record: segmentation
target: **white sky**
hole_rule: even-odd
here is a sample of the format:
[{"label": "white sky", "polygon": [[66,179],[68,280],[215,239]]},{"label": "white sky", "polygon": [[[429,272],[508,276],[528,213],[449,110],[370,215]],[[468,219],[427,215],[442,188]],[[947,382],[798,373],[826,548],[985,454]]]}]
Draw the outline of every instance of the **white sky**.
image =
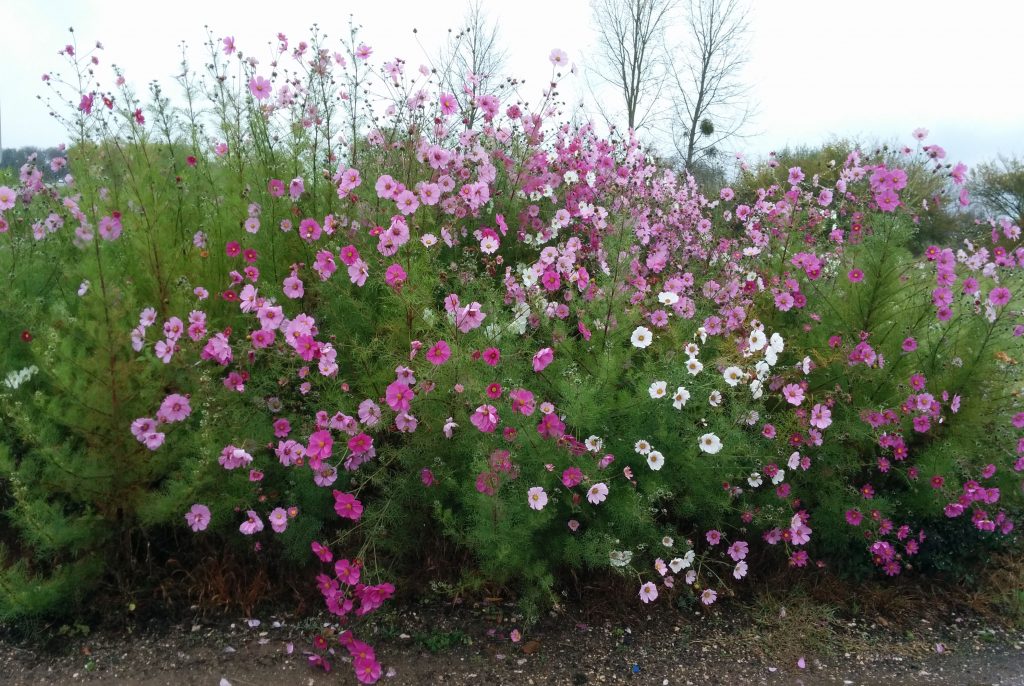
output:
[{"label": "white sky", "polygon": [[[1002,153],[1024,154],[1024,4],[1013,0],[756,0],[751,12],[750,61],[745,76],[758,111],[747,139],[735,145],[754,157],[789,144],[816,144],[835,134],[909,143],[912,129],[923,125],[932,131],[929,141],[945,146],[951,158],[972,164]],[[178,0],[164,4],[103,0],[5,0],[0,45],[0,99],[3,147],[54,145],[66,137],[35,96],[46,93],[41,74],[65,67],[57,52],[68,40],[67,27],[74,26],[81,47],[102,40],[100,74],[106,79],[111,62],[122,66],[139,91],[153,78],[172,91],[182,39],[192,46],[198,62],[207,24],[217,36],[234,35],[241,50],[266,62],[272,57],[267,44],[282,30],[294,44],[308,35],[308,27],[315,21],[333,38],[345,33],[349,12],[363,28],[362,39],[374,48],[373,61],[402,56],[413,69],[444,40],[448,28],[458,29],[465,9],[464,0],[404,0],[301,2]],[[585,71],[595,42],[588,0],[483,0],[489,14],[499,20],[501,38],[509,52],[508,73],[524,78],[539,92],[550,76],[549,51],[559,46]],[[141,8],[148,6],[159,13],[149,16]],[[562,92],[572,95],[574,88],[567,83]],[[584,93],[581,79],[575,92]]]}]

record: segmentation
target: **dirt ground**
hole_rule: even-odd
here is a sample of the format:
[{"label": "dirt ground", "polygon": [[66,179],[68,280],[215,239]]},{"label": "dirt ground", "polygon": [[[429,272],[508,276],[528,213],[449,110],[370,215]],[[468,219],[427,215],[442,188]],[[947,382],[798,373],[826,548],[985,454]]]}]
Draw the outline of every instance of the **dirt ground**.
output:
[{"label": "dirt ground", "polygon": [[[477,604],[471,607],[436,604],[393,609],[362,629],[362,637],[374,644],[385,670],[381,684],[538,684],[581,686],[590,684],[713,685],[753,684],[788,685],[1024,686],[1024,633],[987,618],[937,608],[925,615],[844,619],[832,611],[796,598],[741,608],[695,609],[641,608],[628,617],[595,621],[592,614],[576,611],[557,613],[525,631],[512,606]],[[356,684],[349,664],[337,653],[330,675],[308,664],[311,637],[322,629],[327,617],[297,621],[269,616],[171,624],[157,622],[125,632],[79,630],[49,643],[0,641],[0,684],[18,686],[33,684],[123,684],[129,686],[223,686]],[[514,628],[524,633],[517,643],[510,639]]]}]

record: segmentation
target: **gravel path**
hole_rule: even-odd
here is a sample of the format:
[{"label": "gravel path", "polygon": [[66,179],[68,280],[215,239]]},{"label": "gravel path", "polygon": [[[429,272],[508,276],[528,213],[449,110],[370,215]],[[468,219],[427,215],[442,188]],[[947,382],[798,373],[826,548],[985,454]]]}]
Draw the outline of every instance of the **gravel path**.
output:
[{"label": "gravel path", "polygon": [[[816,622],[800,612],[784,613],[767,624],[751,614],[699,613],[665,610],[653,615],[641,613],[625,622],[590,625],[569,614],[549,619],[514,643],[508,637],[516,626],[514,608],[493,607],[453,608],[442,606],[393,612],[368,629],[387,673],[381,684],[511,684],[542,684],[580,686],[589,684],[714,685],[752,684],[787,685],[1024,686],[1024,632],[989,626],[981,619],[952,616],[897,625],[889,620]],[[60,641],[58,654],[0,641],[0,684],[123,684],[129,686],[219,685],[224,678],[231,686],[355,684],[349,665],[336,657],[333,673],[327,674],[308,665],[305,653],[317,623],[308,619],[298,624],[269,617],[252,626],[248,620],[161,626],[126,634],[105,632]]]}]

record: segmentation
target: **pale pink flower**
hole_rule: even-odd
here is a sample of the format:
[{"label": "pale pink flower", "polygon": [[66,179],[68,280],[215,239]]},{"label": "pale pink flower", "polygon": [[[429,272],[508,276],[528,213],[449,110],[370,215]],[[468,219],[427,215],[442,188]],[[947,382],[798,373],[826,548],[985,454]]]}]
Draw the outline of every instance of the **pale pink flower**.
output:
[{"label": "pale pink flower", "polygon": [[202,504],[192,504],[190,511],[185,514],[185,518],[188,524],[195,533],[206,529],[210,522],[211,518],[211,514],[209,508]]}]

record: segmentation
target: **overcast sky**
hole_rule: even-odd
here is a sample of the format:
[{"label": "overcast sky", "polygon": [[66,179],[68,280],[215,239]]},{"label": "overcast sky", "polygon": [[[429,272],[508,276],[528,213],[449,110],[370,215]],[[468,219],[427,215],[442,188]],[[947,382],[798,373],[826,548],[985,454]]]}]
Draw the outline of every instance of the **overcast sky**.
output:
[{"label": "overcast sky", "polygon": [[[909,143],[911,130],[921,125],[931,130],[930,141],[945,146],[951,158],[972,164],[1000,153],[1024,154],[1024,4],[1011,0],[853,0],[757,0],[750,13],[749,63],[744,75],[757,111],[746,140],[734,144],[754,157],[788,145],[819,143],[833,135]],[[186,40],[200,54],[207,24],[216,36],[233,35],[241,50],[269,62],[272,51],[266,45],[282,30],[294,43],[308,35],[308,27],[315,21],[334,38],[345,32],[350,12],[363,27],[362,38],[374,48],[374,60],[402,56],[414,68],[443,41],[449,28],[458,29],[465,7],[464,0],[380,0],[376,2],[219,2],[184,0],[150,6],[160,14],[146,15],[142,3],[119,0],[23,0],[6,8],[0,45],[0,100],[3,147],[54,145],[67,137],[35,96],[46,93],[41,74],[64,67],[57,51],[68,41],[67,27],[74,26],[81,46],[102,40],[100,74],[106,77],[111,63],[119,64],[139,89],[154,78],[170,89],[180,60],[179,43]],[[499,21],[500,35],[509,52],[508,73],[527,79],[539,92],[550,74],[549,51],[558,46],[584,71],[593,66],[595,38],[588,0],[483,0],[489,14]],[[578,86],[566,85],[563,92],[578,100],[586,91],[580,77]]]}]

